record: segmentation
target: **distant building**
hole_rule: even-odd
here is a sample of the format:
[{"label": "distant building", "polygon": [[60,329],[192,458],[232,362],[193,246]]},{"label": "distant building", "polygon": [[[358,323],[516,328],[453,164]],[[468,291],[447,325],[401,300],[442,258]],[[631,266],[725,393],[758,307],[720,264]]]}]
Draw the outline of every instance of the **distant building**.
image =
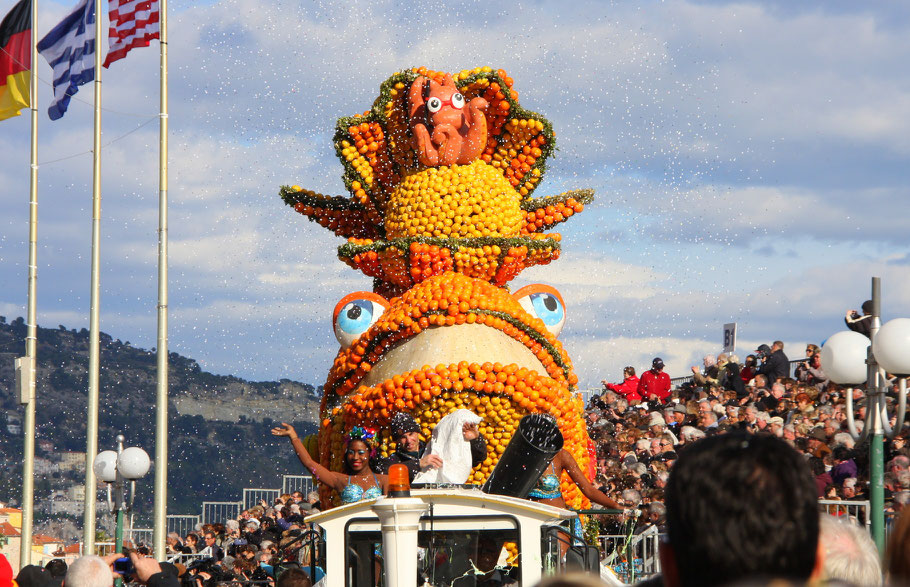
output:
[{"label": "distant building", "polygon": [[57,453],[59,471],[84,470],[85,464],[86,452],[70,451],[66,452]]},{"label": "distant building", "polygon": [[59,471],[60,469],[58,464],[44,458],[35,458],[33,462],[34,464],[34,473],[38,475],[50,475]]},{"label": "distant building", "polygon": [[6,430],[8,434],[16,436],[22,434],[22,425],[18,415],[8,414],[7,419]]}]

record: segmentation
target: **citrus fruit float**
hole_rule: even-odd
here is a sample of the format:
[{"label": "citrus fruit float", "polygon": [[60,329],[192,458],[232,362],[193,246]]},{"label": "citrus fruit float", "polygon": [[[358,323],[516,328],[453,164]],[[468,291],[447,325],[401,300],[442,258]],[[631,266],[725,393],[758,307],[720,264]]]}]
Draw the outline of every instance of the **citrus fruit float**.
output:
[{"label": "citrus fruit float", "polygon": [[[360,115],[338,120],[334,140],[350,197],[327,196],[294,186],[282,186],[280,196],[298,212],[349,240],[337,250],[341,261],[373,278],[373,291],[350,293],[336,304],[332,323],[341,347],[324,386],[320,428],[312,451],[326,468],[342,470],[344,433],[356,425],[375,428],[378,453],[385,457],[396,449],[387,427],[395,412],[408,412],[418,420],[425,440],[442,416],[465,407],[483,418],[480,428],[488,443],[488,457],[474,469],[468,483],[484,483],[525,414],[553,414],[565,439],[564,446],[589,475],[593,475],[592,455],[571,360],[557,338],[566,319],[565,303],[557,290],[545,285],[531,285],[512,292],[506,284],[527,267],[549,263],[560,256],[560,234],[544,232],[581,211],[593,198],[592,190],[578,190],[544,198],[530,197],[542,179],[555,139],[551,124],[539,114],[521,108],[512,79],[503,71],[485,67],[452,74],[419,68],[398,72],[385,81],[372,108]],[[561,487],[569,507],[584,508],[588,501],[565,475]],[[322,487],[323,503],[336,501],[328,488]]]}]

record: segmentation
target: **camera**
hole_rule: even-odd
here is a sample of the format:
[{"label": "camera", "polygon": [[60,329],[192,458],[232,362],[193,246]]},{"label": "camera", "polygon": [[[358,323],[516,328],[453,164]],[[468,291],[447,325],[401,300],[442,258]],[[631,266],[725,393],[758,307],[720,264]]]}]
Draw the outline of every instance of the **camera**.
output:
[{"label": "camera", "polygon": [[130,582],[135,574],[135,568],[130,558],[127,556],[116,559],[114,563],[114,569],[122,578],[124,582]]}]

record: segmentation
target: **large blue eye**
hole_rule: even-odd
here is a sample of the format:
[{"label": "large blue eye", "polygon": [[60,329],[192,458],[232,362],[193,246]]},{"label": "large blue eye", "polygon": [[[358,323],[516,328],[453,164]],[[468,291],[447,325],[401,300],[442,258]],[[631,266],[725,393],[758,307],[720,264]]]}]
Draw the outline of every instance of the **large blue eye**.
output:
[{"label": "large blue eye", "polygon": [[337,323],[340,329],[346,333],[362,333],[369,327],[372,321],[374,312],[372,302],[368,300],[356,300],[350,302],[344,306],[339,314]]},{"label": "large blue eye", "polygon": [[542,321],[547,330],[555,336],[558,336],[566,320],[565,304],[559,292],[553,288],[542,284],[534,284],[522,288],[512,295],[528,313]]},{"label": "large blue eye", "polygon": [[560,325],[565,320],[565,310],[560,300],[555,296],[549,293],[537,293],[530,296],[531,302],[537,316],[549,327]]},{"label": "large blue eye", "polygon": [[335,335],[342,347],[348,347],[362,334],[368,330],[379,318],[387,306],[387,302],[378,295],[367,292],[357,292],[346,296],[335,307],[333,324]]}]

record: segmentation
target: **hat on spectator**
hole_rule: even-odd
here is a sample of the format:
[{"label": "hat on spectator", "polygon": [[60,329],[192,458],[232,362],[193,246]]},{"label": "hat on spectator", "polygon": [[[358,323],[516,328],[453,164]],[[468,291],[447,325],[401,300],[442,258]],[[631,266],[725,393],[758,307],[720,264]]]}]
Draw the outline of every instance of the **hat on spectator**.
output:
[{"label": "hat on spectator", "polygon": [[649,426],[654,426],[656,425],[665,426],[666,422],[662,415],[658,412],[651,412]]},{"label": "hat on spectator", "polygon": [[623,458],[623,460],[622,464],[625,465],[630,465],[638,462],[638,461],[635,455],[630,453]]},{"label": "hat on spectator", "polygon": [[819,426],[812,429],[809,434],[809,437],[818,440],[822,442],[827,442],[827,437],[822,426]]},{"label": "hat on spectator", "polygon": [[857,482],[857,478],[846,478],[843,482],[843,487],[855,488]]},{"label": "hat on spectator", "polygon": [[260,525],[259,521],[254,518],[252,518],[247,521],[246,526],[248,526],[252,525],[256,527],[256,529],[258,529]]},{"label": "hat on spectator", "polygon": [[657,357],[653,359],[652,364],[652,368],[657,369],[661,369],[664,367],[664,363],[662,359],[659,357]]},{"label": "hat on spectator", "polygon": [[308,502],[301,502],[303,503],[299,504],[298,510],[310,511],[314,507]]},{"label": "hat on spectator", "polygon": [[677,460],[679,455],[674,451],[667,451],[657,455],[654,457],[656,460],[664,462],[672,460]]},{"label": "hat on spectator", "polygon": [[642,403],[635,406],[633,407],[647,411],[649,408],[647,404]]},{"label": "hat on spectator", "polygon": [[676,413],[688,414],[688,410],[684,404],[679,403],[672,409]]},{"label": "hat on spectator", "polygon": [[392,439],[397,439],[406,434],[412,432],[420,432],[421,429],[415,418],[410,414],[403,412],[398,412],[390,419],[390,430]]}]

